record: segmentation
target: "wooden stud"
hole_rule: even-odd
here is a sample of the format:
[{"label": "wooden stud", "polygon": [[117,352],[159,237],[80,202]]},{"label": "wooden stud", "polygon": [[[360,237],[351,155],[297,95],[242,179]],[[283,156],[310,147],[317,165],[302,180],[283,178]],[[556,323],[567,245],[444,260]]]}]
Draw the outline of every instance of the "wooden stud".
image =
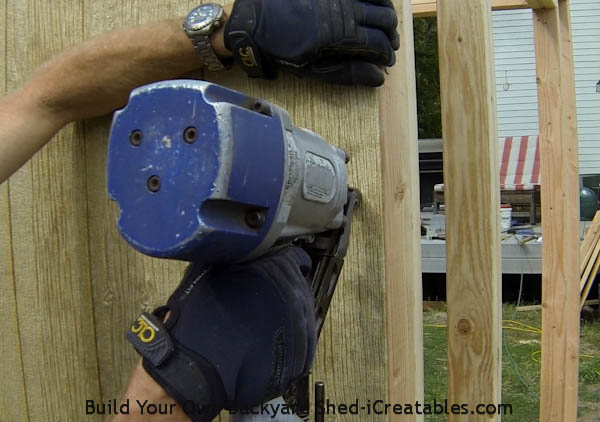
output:
[{"label": "wooden stud", "polygon": [[542,196],[542,229],[543,233],[542,260],[543,309],[542,314],[542,353],[540,419],[545,422],[569,422],[575,420],[577,414],[578,349],[579,323],[579,231],[577,141],[575,98],[570,26],[568,2],[562,2],[560,9],[541,9],[534,11],[533,17],[537,62],[540,133]]},{"label": "wooden stud", "polygon": [[580,277],[583,277],[584,272],[586,268],[588,262],[594,249],[594,247],[600,238],[600,210],[595,215],[593,220],[586,233],[583,241],[580,247]]},{"label": "wooden stud", "polygon": [[581,294],[580,299],[580,307],[583,308],[588,297],[600,266],[600,259],[597,258],[594,263],[593,269],[591,273],[586,280],[585,284],[583,285]]},{"label": "wooden stud", "polygon": [[[413,17],[418,18],[434,16],[436,15],[437,5],[436,0],[413,0],[412,3]],[[532,8],[526,0],[492,0],[492,10],[503,10],[526,9]]]},{"label": "wooden stud", "polygon": [[[450,1],[438,0],[438,26],[443,133],[444,141],[444,171],[446,210],[447,287],[448,307],[448,400],[452,403],[467,403],[473,406],[479,403],[499,403],[501,394],[501,264],[500,241],[500,198],[498,144],[496,121],[496,90],[493,55],[491,5],[489,0]],[[499,421],[499,416],[463,415],[450,415],[448,421]]]},{"label": "wooden stud", "polygon": [[586,283],[590,276],[594,277],[595,275],[592,270],[600,254],[600,242],[596,242],[592,247],[592,252],[583,272],[580,277],[580,290],[583,292]]},{"label": "wooden stud", "polygon": [[[381,143],[381,161],[384,207],[385,269],[387,318],[388,382],[389,401],[393,403],[408,403],[423,402],[424,396],[422,286],[421,258],[418,132],[412,11],[410,0],[396,0],[395,4],[398,14],[401,45],[398,51],[396,65],[390,69],[385,85],[379,92]],[[423,421],[423,415],[390,415],[390,421]]]},{"label": "wooden stud", "polygon": [[[530,306],[525,306],[517,307],[516,310],[518,312],[537,311],[541,311],[542,309],[542,305],[532,305]],[[584,302],[584,306],[591,306],[600,304],[600,302],[597,298],[593,300],[588,300]]]}]

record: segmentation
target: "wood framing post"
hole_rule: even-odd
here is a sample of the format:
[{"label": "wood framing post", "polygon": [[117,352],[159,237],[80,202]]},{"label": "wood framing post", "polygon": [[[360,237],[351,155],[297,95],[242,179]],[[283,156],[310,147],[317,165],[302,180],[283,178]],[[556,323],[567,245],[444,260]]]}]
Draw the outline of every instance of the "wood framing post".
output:
[{"label": "wood framing post", "polygon": [[[397,55],[397,63],[389,72],[385,86],[380,90],[380,121],[382,176],[384,205],[384,234],[387,324],[388,374],[389,402],[394,403],[424,403],[422,288],[421,265],[418,135],[412,12],[410,0],[396,0],[395,4],[398,14],[401,45]],[[390,415],[390,421],[423,422],[423,415]]]},{"label": "wood framing post", "polygon": [[558,6],[558,0],[526,0],[533,9],[542,9],[546,8],[548,9],[557,8]]},{"label": "wood framing post", "polygon": [[537,62],[542,193],[542,228],[543,232],[542,265],[543,306],[542,311],[542,355],[540,420],[546,422],[568,422],[576,420],[577,414],[578,353],[579,331],[579,237],[578,154],[574,78],[569,9],[569,1],[561,1],[558,9],[534,10],[534,28]]},{"label": "wood framing post", "polygon": [[[496,121],[496,89],[493,58],[491,4],[489,0],[439,1],[437,5],[444,154],[444,167],[446,223],[448,330],[448,397],[449,403],[468,403],[472,408],[479,403],[501,403],[501,285],[499,151]],[[448,421],[499,421],[498,415],[450,415]]]},{"label": "wood framing post", "polygon": [[[436,0],[412,0],[413,13],[413,17],[418,18],[433,16],[435,16],[437,8]],[[492,0],[492,10],[504,10],[527,9],[532,7],[527,0]]]}]

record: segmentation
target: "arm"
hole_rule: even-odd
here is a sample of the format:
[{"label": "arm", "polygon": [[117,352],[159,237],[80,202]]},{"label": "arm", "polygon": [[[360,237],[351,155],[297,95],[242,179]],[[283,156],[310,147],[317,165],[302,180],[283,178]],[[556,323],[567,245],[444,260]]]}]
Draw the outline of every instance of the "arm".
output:
[{"label": "arm", "polygon": [[[54,136],[63,126],[70,122],[106,114],[124,105],[132,89],[156,81],[173,78],[203,67],[203,64],[181,26],[183,19],[173,19],[150,24],[118,30],[87,41],[57,56],[39,68],[25,86],[0,100],[0,184],[7,179]],[[212,45],[218,56],[225,57],[231,55],[224,45],[223,27],[211,37]]]},{"label": "arm", "polygon": [[[176,77],[204,66],[181,26],[183,19],[175,19],[116,31],[85,42],[51,60],[40,68],[25,87],[0,100],[0,184],[9,177],[56,134],[66,123],[108,113],[124,105],[131,90],[145,84]],[[300,76],[336,83],[375,86],[383,84],[385,76],[381,66],[392,66],[395,61],[394,49],[398,48],[397,18],[391,0],[342,0],[335,2],[315,0],[311,3],[301,0],[282,2],[278,0],[237,0],[234,7],[225,7],[225,16],[232,16],[210,39],[216,55],[224,57],[233,55],[225,46],[231,46],[237,63],[250,75],[274,78],[279,70],[286,70]]]}]

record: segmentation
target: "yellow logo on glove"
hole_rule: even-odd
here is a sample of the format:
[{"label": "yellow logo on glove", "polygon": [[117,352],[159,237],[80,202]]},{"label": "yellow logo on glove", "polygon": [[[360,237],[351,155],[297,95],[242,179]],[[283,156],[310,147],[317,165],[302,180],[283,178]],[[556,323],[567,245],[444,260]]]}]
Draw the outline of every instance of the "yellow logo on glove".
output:
[{"label": "yellow logo on glove", "polygon": [[149,343],[153,341],[156,335],[157,328],[149,321],[142,316],[140,316],[136,322],[131,328],[132,333],[136,334],[141,341],[145,343]]},{"label": "yellow logo on glove", "polygon": [[241,48],[239,50],[239,54],[242,60],[242,62],[245,66],[250,67],[256,67],[257,63],[251,46],[247,46],[249,47]]}]

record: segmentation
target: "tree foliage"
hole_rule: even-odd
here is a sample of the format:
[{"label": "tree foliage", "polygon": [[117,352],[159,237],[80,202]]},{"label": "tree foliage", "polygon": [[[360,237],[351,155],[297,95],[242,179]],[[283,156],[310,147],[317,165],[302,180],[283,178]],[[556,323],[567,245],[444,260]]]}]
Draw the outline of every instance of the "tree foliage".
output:
[{"label": "tree foliage", "polygon": [[442,138],[441,117],[440,84],[439,71],[437,25],[436,18],[422,18],[414,19],[414,29],[416,73],[418,120],[419,132],[419,139],[434,138]]}]

